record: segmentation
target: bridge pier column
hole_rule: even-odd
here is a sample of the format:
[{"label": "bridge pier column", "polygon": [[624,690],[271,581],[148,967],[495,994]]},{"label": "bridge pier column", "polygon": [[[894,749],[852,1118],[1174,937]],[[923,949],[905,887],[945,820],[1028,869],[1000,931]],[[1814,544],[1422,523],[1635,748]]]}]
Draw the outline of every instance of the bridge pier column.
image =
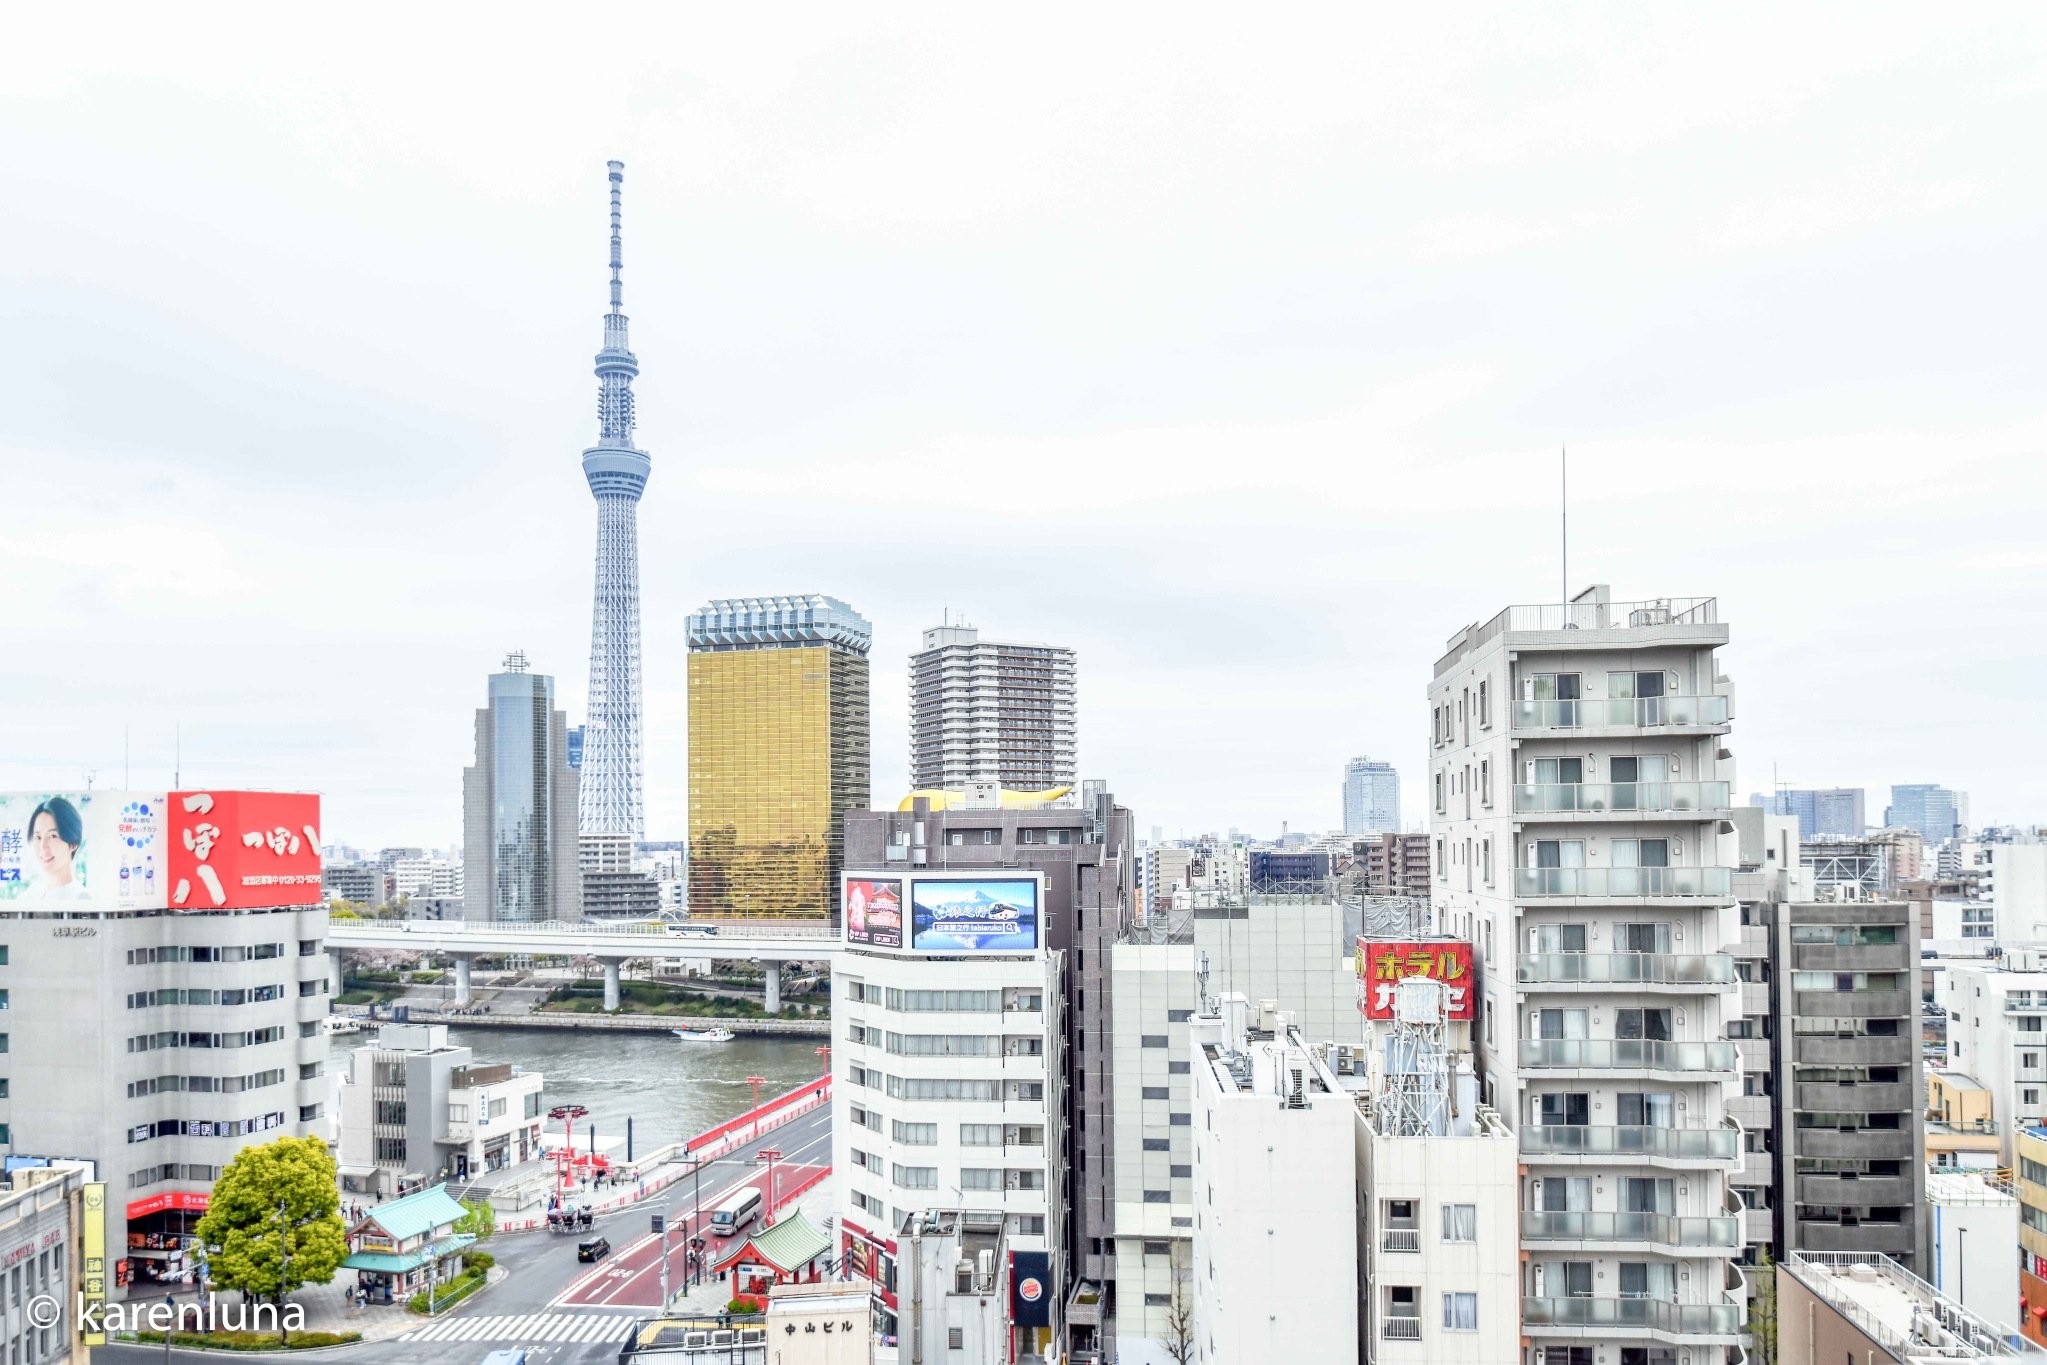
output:
[{"label": "bridge pier column", "polygon": [[603,971],[604,991],[604,1002],[603,1007],[606,1012],[615,1012],[620,1008],[621,1002],[620,969],[622,963],[616,959],[603,959],[600,963]]},{"label": "bridge pier column", "polygon": [[765,1007],[768,1014],[773,1015],[779,1014],[782,1008],[781,997],[781,962],[771,960],[764,963],[765,973]]},{"label": "bridge pier column", "polygon": [[453,1003],[458,1006],[470,1004],[472,999],[472,967],[474,958],[474,954],[456,954],[454,958],[454,994]]}]

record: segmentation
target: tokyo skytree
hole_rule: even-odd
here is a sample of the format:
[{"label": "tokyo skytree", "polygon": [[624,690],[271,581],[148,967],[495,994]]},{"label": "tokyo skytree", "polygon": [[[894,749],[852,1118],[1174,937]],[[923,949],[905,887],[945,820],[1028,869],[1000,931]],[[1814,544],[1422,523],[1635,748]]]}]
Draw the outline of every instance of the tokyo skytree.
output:
[{"label": "tokyo skytree", "polygon": [[637,509],[652,463],[634,444],[635,414],[631,384],[639,369],[628,343],[628,320],[622,311],[621,199],[623,162],[608,162],[610,189],[610,310],[604,318],[604,344],[594,363],[599,383],[600,439],[583,454],[582,466],[598,509],[594,596],[588,700],[580,769],[579,826],[582,833],[625,833],[637,840],[644,837],[640,599],[637,546]]}]

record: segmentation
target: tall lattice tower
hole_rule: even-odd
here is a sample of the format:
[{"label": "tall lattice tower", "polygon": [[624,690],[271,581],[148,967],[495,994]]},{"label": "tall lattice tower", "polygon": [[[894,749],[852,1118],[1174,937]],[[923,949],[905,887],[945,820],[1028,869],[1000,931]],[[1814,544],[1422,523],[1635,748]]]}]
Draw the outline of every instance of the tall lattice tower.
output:
[{"label": "tall lattice tower", "polygon": [[628,320],[622,309],[621,203],[623,162],[608,162],[610,189],[610,311],[605,315],[604,344],[594,363],[599,383],[600,440],[582,455],[583,469],[598,509],[589,690],[580,771],[579,826],[586,833],[622,833],[644,838],[640,600],[637,546],[637,508],[652,464],[648,455],[635,447],[632,381],[639,371],[628,342]]}]

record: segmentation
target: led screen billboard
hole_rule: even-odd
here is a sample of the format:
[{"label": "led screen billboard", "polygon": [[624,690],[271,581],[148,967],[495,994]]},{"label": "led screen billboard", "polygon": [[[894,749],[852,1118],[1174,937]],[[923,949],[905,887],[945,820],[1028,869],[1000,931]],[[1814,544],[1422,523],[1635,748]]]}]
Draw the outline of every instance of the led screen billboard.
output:
[{"label": "led screen billboard", "polygon": [[33,792],[0,794],[0,903],[87,903],[105,908],[163,908],[166,903],[168,867],[164,794],[117,791],[81,792]]},{"label": "led screen billboard", "polygon": [[1359,938],[1356,965],[1360,981],[1360,1008],[1370,1020],[1394,1019],[1394,988],[1401,980],[1420,976],[1444,983],[1448,1019],[1471,1022],[1475,1015],[1472,947],[1468,942],[1449,940],[1423,941],[1385,941]]},{"label": "led screen billboard", "polygon": [[1033,952],[1038,948],[1042,878],[1011,874],[913,878],[911,885],[911,948],[919,953],[956,953]]},{"label": "led screen billboard", "polygon": [[903,885],[901,879],[848,875],[843,880],[842,902],[847,943],[900,949],[903,945]]}]

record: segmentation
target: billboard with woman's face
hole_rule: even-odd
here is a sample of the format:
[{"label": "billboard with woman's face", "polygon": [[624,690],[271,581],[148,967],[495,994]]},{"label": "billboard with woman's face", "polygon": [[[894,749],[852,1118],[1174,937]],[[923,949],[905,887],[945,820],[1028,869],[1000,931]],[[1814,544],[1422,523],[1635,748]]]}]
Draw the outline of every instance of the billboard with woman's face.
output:
[{"label": "billboard with woman's face", "polygon": [[86,903],[115,908],[164,908],[169,869],[165,841],[165,797],[162,793],[104,792],[0,793],[0,903]]}]

